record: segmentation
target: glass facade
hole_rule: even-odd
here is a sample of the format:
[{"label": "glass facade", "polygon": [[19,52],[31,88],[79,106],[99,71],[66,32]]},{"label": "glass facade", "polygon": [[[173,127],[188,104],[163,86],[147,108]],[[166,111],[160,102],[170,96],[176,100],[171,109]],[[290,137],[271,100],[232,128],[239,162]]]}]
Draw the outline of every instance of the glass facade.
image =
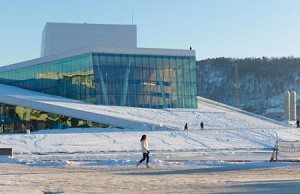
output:
[{"label": "glass facade", "polygon": [[0,83],[19,87],[40,92],[46,93],[97,104],[151,108],[197,108],[196,85],[196,68],[195,57],[179,56],[130,55],[126,54],[116,54],[91,53],[52,61],[41,64],[37,64],[8,71],[0,72]]},{"label": "glass facade", "polygon": [[96,100],[97,104],[112,105],[151,108],[197,108],[196,89],[196,73],[195,58],[193,57],[156,56],[138,55],[103,54],[93,54],[93,61],[95,76],[95,80]]},{"label": "glass facade", "polygon": [[62,96],[73,99],[94,103],[96,102],[95,93],[93,68],[91,58],[91,54],[87,54],[85,55],[77,56],[53,61],[41,64],[34,65],[16,69],[10,71],[0,72],[0,83],[19,87],[44,93],[55,95]]},{"label": "glass facade", "polygon": [[59,115],[55,114],[23,107],[19,106],[11,105],[0,103],[0,123],[1,121],[0,129],[0,133],[25,133],[27,128],[33,131],[44,129],[57,129],[74,128],[78,128],[85,127],[83,128],[91,127],[106,128],[110,126],[104,124],[87,121],[69,117],[67,116]]}]

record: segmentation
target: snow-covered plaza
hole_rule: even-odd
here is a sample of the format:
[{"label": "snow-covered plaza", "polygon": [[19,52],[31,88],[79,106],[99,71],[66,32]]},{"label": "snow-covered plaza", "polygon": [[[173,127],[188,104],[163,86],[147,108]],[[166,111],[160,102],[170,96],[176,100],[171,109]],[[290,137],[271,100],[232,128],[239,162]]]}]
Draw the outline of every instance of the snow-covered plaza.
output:
[{"label": "snow-covered plaza", "polygon": [[[13,149],[13,157],[1,157],[0,163],[1,183],[0,192],[41,193],[45,192],[62,193],[125,193],[153,192],[158,193],[201,193],[224,192],[280,192],[284,191],[298,193],[300,165],[296,163],[269,162],[275,142],[279,140],[300,140],[300,131],[290,126],[199,97],[199,109],[165,109],[161,110],[117,107],[109,107],[81,104],[74,101],[68,110],[80,109],[86,113],[83,117],[87,116],[90,112],[104,112],[107,117],[119,116],[129,123],[132,128],[83,128],[42,130],[27,134],[4,134],[0,136],[0,147],[8,147]],[[142,134],[147,134],[149,143],[151,170],[146,169],[143,164],[138,168],[134,165],[141,157],[139,140]],[[54,106],[70,106],[62,100],[57,101],[44,98],[44,102]],[[29,101],[35,100],[32,105],[40,103],[34,96],[26,97],[26,92],[23,92],[23,98]],[[183,127],[186,121],[189,125],[189,131],[183,131]],[[205,123],[204,131],[200,129],[200,121]],[[297,189],[290,190],[291,186]]]}]

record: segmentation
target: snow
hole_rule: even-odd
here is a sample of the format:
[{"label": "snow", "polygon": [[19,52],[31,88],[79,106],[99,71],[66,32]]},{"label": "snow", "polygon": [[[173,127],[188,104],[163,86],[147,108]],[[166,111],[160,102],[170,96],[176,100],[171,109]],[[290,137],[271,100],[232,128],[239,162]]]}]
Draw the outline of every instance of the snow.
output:
[{"label": "snow", "polygon": [[[150,162],[152,168],[165,167],[175,168],[182,167],[180,168],[189,167],[195,167],[205,169],[218,168],[222,168],[222,171],[241,170],[261,169],[274,168],[296,168],[300,168],[300,163],[280,162],[273,162],[271,163],[267,161],[236,162],[216,161],[196,161],[198,160],[190,161],[191,160],[183,161],[168,161],[156,159],[152,159]],[[61,167],[65,166],[74,167],[122,167],[126,168],[131,167],[136,167],[137,160],[133,159],[115,159],[99,160],[83,161],[61,160],[40,160],[24,159],[20,159],[12,157],[6,157],[0,156],[0,165],[19,165],[37,167]],[[143,162],[138,168],[144,168],[145,164]]]},{"label": "snow", "polygon": [[[162,159],[166,160],[170,155],[165,156],[163,153],[183,153],[182,159],[207,157],[208,158],[215,154],[214,158],[222,159],[221,155],[227,155],[222,158],[230,158],[238,152],[262,152],[266,151],[270,152],[277,140],[300,140],[300,130],[289,127],[279,122],[234,108],[209,100],[202,98],[198,101],[199,109],[148,109],[138,108],[94,105],[86,103],[55,96],[48,95],[12,87],[0,85],[0,91],[6,88],[7,92],[0,96],[0,101],[10,101],[31,108],[38,107],[42,110],[72,116],[79,116],[76,118],[87,118],[101,122],[123,126],[123,129],[117,128],[85,128],[56,130],[40,130],[29,135],[25,134],[6,134],[0,135],[0,147],[9,147],[13,149],[13,154],[21,160],[22,155],[36,162],[35,156],[38,155],[72,154],[77,155],[83,154],[89,159],[100,158],[94,154],[115,153],[128,159],[129,161],[138,159],[140,156],[140,138],[143,134],[147,134],[149,141],[149,146],[151,153]],[[188,123],[189,131],[183,131],[184,123]],[[204,124],[204,130],[200,130],[200,124],[201,120]],[[223,153],[228,151],[233,151],[230,156]],[[67,161],[67,157],[57,157],[63,160]],[[200,156],[202,152],[211,153]],[[123,160],[119,157],[115,157],[116,160]],[[199,153],[191,156],[191,152]],[[107,156],[106,161],[112,159]],[[54,158],[49,157],[52,162]]]},{"label": "snow", "polygon": [[[40,159],[26,158],[0,156],[0,164],[8,164],[21,165],[32,166],[47,167],[70,166],[74,166],[81,167],[88,166],[109,166],[111,167],[116,166],[131,167],[135,167],[138,160],[137,158],[114,159],[98,160],[72,160],[64,159],[54,160],[56,159],[51,160],[47,160],[39,158]],[[156,159],[156,158],[152,159],[150,160],[151,166],[199,166],[203,168],[206,167],[221,167],[228,170],[246,169],[257,168],[291,167],[300,168],[299,163],[279,162],[275,162],[271,163],[267,161],[228,162],[226,161],[212,161],[206,160],[208,161],[194,160],[180,160],[176,161]],[[142,163],[141,167],[146,164]]]},{"label": "snow", "polygon": [[232,129],[228,130],[220,129],[194,130],[187,132],[175,130],[154,131],[136,130],[104,129],[70,129],[66,131],[58,130],[39,131],[31,135],[23,134],[9,134],[0,136],[0,147],[11,147],[14,154],[38,154],[61,153],[91,153],[114,152],[140,152],[140,145],[139,140],[142,134],[148,134],[150,151],[169,151],[173,152],[196,151],[209,151],[232,150],[270,150],[278,139],[289,140],[300,140],[300,130],[289,128],[283,128],[281,129]]},{"label": "snow", "polygon": [[0,164],[10,164],[17,163],[17,159],[16,161],[13,157],[7,156],[0,156]]}]

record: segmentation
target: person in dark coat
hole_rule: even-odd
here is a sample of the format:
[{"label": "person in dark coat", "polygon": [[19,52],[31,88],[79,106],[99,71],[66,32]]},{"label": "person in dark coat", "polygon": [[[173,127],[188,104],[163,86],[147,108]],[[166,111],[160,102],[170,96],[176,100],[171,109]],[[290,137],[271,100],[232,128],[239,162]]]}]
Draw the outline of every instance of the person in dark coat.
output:
[{"label": "person in dark coat", "polygon": [[184,127],[184,131],[188,131],[188,123],[186,123]]},{"label": "person in dark coat", "polygon": [[143,158],[139,161],[138,161],[136,165],[138,167],[145,159],[146,161],[146,167],[149,168],[151,167],[148,165],[149,161],[149,156],[150,150],[149,152],[147,137],[146,135],[142,135],[142,137],[140,141],[141,142],[141,146],[143,155]]},{"label": "person in dark coat", "polygon": [[300,123],[299,120],[297,120],[296,125],[297,129],[298,128],[300,127]]},{"label": "person in dark coat", "polygon": [[204,128],[204,123],[202,121],[200,124],[201,130],[205,129]]}]

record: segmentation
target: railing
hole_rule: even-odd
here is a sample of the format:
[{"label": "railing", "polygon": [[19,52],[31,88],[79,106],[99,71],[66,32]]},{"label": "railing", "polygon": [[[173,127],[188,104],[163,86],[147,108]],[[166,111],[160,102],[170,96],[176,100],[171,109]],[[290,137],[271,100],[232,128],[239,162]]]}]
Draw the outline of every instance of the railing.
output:
[{"label": "railing", "polygon": [[272,155],[270,159],[270,162],[275,161],[282,161],[299,162],[300,160],[300,141],[291,141],[281,140],[277,140],[273,149],[273,151]]}]

